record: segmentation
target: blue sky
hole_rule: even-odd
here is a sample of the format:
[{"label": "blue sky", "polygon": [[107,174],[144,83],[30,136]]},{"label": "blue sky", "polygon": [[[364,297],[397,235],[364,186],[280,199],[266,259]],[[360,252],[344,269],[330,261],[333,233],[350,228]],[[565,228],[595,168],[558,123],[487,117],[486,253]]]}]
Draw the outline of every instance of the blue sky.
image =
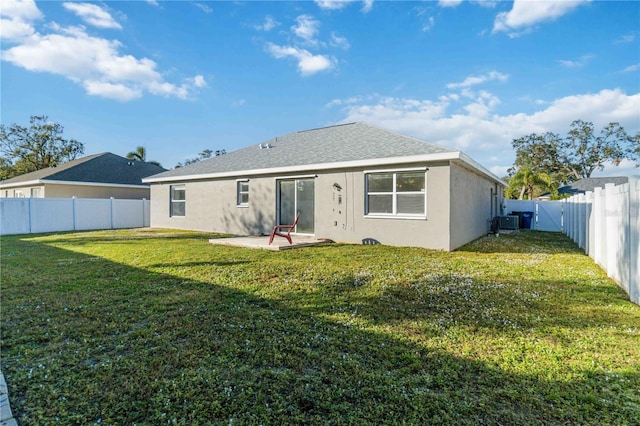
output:
[{"label": "blue sky", "polygon": [[[30,115],[44,115],[65,126],[64,136],[84,142],[86,155],[109,151],[123,156],[140,144],[146,147],[149,159],[171,168],[205,149],[230,151],[296,131],[347,122],[362,121],[463,151],[501,177],[514,161],[511,140],[531,133],[566,132],[574,119],[592,121],[598,129],[612,121],[620,122],[630,134],[640,130],[640,1],[413,1],[217,2],[195,1],[43,2],[3,0],[1,7],[1,124],[27,124]],[[607,169],[604,174],[617,175],[640,172],[626,161],[619,168]]]}]

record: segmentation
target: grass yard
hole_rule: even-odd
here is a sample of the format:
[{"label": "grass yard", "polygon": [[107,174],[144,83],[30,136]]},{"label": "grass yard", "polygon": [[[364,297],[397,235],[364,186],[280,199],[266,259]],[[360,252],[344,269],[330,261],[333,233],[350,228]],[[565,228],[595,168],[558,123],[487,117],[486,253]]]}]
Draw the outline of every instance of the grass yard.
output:
[{"label": "grass yard", "polygon": [[381,246],[333,245],[277,252],[209,245],[210,234],[162,230],[129,230],[51,235],[3,237],[1,254],[2,364],[15,417],[25,425],[68,424],[190,424],[252,425],[283,424],[621,424],[640,424],[640,309],[572,242],[560,234],[526,232],[483,238],[454,253]]}]

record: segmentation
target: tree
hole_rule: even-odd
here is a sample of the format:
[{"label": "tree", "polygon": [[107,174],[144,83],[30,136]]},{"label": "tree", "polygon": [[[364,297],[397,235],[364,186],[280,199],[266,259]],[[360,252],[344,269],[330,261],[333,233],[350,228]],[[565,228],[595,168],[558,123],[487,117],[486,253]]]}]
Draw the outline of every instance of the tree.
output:
[{"label": "tree", "polygon": [[518,199],[523,200],[526,193],[527,199],[532,200],[534,197],[534,193],[538,195],[544,192],[552,192],[552,194],[557,195],[558,186],[553,177],[547,173],[541,172],[536,173],[530,167],[520,167],[509,179],[509,187],[505,190],[508,196],[515,193],[519,193]]},{"label": "tree", "polygon": [[178,163],[175,168],[184,167],[212,157],[212,155],[219,156],[226,154],[226,150],[224,149],[213,151],[209,149],[205,149],[194,158],[185,160],[185,163]]},{"label": "tree", "polygon": [[512,145],[516,151],[516,158],[515,165],[516,169],[527,167],[535,173],[545,173],[554,178],[557,182],[568,183],[583,178],[588,178],[596,170],[602,170],[608,161],[617,166],[624,159],[639,161],[640,155],[638,145],[640,138],[640,132],[631,138],[619,123],[610,123],[602,129],[599,136],[595,133],[593,123],[576,120],[571,125],[568,133],[565,137],[549,132],[543,135],[531,134],[512,141]]},{"label": "tree", "polygon": [[126,158],[130,160],[137,161],[145,162],[146,160],[146,148],[143,146],[138,146],[135,151],[133,151],[129,152],[126,156]]},{"label": "tree", "polygon": [[138,146],[135,151],[130,151],[132,152],[127,153],[126,158],[133,161],[148,162],[146,163],[154,164],[158,166],[162,167],[160,163],[156,161],[146,161],[146,153],[147,155],[146,148],[143,146]]},{"label": "tree", "polygon": [[2,179],[7,179],[18,175],[35,171],[72,160],[84,152],[84,145],[74,139],[64,139],[62,135],[64,128],[59,123],[49,122],[47,115],[37,116],[30,116],[30,127],[25,127],[14,123],[8,127],[0,125],[0,169]]}]

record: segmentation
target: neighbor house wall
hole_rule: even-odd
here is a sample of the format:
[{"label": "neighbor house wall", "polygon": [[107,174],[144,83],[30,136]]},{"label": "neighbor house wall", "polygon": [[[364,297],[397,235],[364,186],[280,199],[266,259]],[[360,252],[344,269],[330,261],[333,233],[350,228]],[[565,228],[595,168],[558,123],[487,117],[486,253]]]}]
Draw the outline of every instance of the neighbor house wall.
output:
[{"label": "neighbor house wall", "polygon": [[[456,163],[451,164],[451,178],[450,195],[451,217],[449,232],[451,237],[449,250],[453,250],[486,234],[489,230],[489,220],[500,213],[494,210],[497,203],[498,209],[502,202],[503,193],[502,186]],[[492,195],[497,192],[498,196],[497,202],[492,200]],[[494,205],[492,211],[492,202]]]},{"label": "neighbor house wall", "polygon": [[16,191],[22,192],[24,198],[30,198],[32,188],[39,188],[40,192],[38,198],[104,198],[127,199],[150,199],[150,189],[146,187],[139,188],[133,187],[100,186],[84,185],[73,185],[42,183],[44,184],[18,187],[4,188],[0,189],[0,197],[17,198]]},{"label": "neighbor house wall", "polygon": [[49,184],[45,184],[44,193],[44,197],[49,198],[69,198],[73,197],[82,198],[104,198],[127,199],[150,199],[150,188],[140,188],[105,186],[77,185]]}]

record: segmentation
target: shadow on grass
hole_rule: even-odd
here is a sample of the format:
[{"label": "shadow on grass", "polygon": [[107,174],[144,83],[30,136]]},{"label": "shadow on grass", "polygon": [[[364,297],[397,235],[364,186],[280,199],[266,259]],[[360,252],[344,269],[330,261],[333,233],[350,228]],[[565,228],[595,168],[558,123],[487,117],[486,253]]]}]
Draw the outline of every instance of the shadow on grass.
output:
[{"label": "shadow on grass", "polygon": [[[153,272],[70,251],[35,242],[16,241],[11,244],[14,255],[3,258],[2,336],[3,366],[15,415],[23,424],[157,424],[174,422],[180,424],[493,424],[634,423],[639,407],[625,401],[630,396],[610,391],[612,380],[604,374],[586,373],[571,380],[552,380],[525,373],[514,373],[485,362],[413,343],[408,339],[326,319],[329,309],[298,308],[226,286]],[[55,266],[60,258],[74,260],[68,265]],[[614,379],[638,382],[638,375]],[[99,264],[94,271],[74,266]],[[36,274],[44,269],[49,276],[54,270],[56,279]],[[402,302],[396,294],[390,301]]]}]

